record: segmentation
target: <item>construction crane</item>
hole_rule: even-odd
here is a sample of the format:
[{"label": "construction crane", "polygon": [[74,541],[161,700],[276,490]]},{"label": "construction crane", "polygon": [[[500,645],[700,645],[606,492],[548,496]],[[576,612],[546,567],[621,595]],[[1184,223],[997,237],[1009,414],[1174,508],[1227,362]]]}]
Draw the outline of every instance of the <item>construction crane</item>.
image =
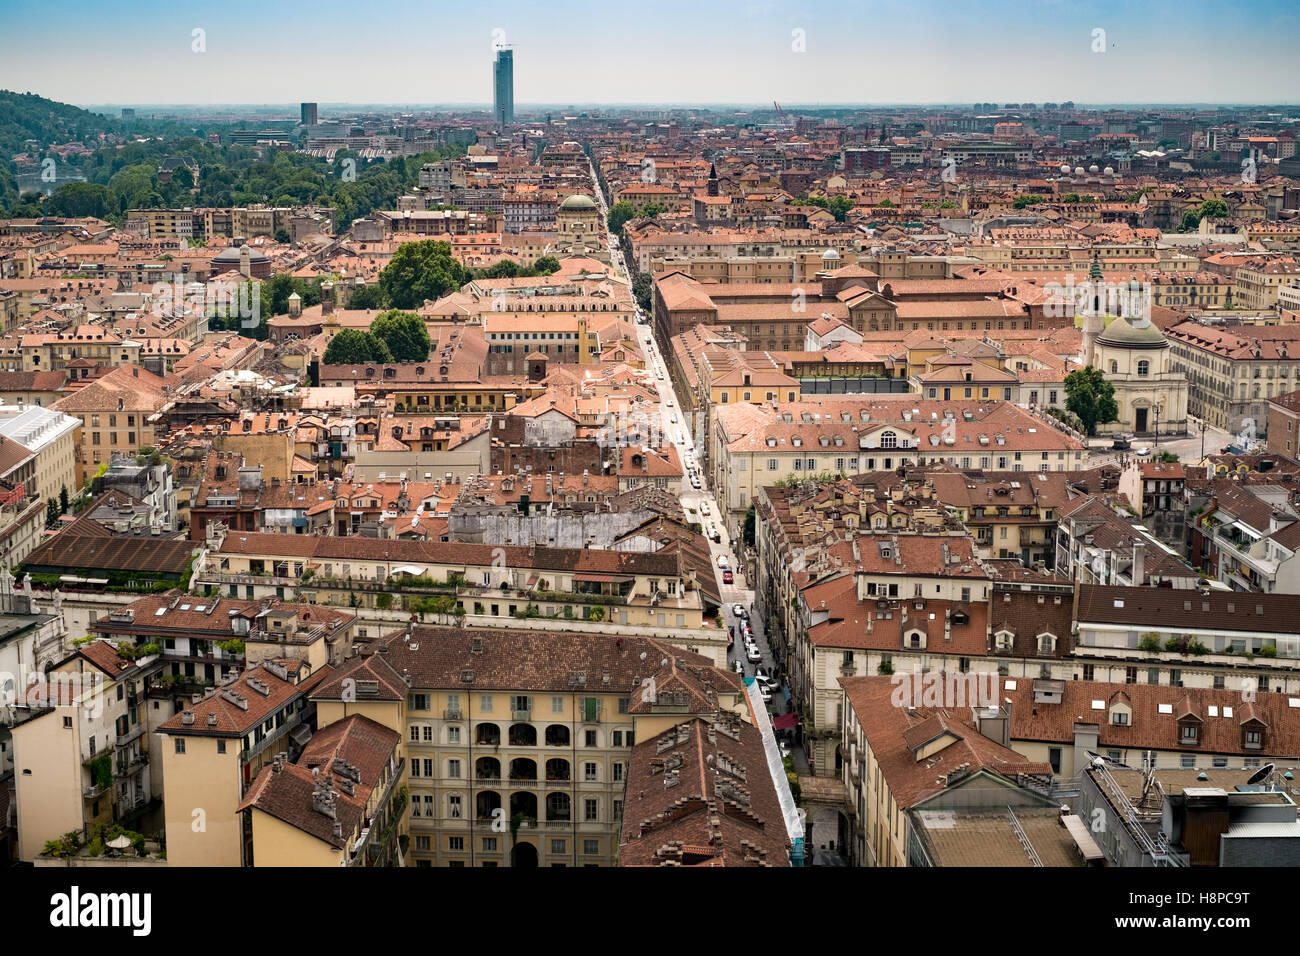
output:
[{"label": "construction crane", "polygon": [[784,128],[790,128],[792,125],[788,116],[777,101],[773,101],[774,108],[777,114],[780,124]]}]

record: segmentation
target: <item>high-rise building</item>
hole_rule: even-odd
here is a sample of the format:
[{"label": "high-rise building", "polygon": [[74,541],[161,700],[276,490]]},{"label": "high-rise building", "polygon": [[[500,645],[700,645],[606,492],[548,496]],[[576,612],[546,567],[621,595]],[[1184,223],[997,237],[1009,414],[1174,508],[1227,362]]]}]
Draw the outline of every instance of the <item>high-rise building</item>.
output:
[{"label": "high-rise building", "polygon": [[318,114],[317,103],[312,102],[300,104],[301,115],[300,119],[301,125],[308,126],[313,126],[318,125]]},{"label": "high-rise building", "polygon": [[131,121],[135,119],[136,112],[134,108],[123,108],[121,112],[121,118],[125,121]]},{"label": "high-rise building", "polygon": [[494,102],[493,114],[495,122],[503,126],[514,122],[513,71],[513,51],[508,49],[497,49],[493,68]]}]

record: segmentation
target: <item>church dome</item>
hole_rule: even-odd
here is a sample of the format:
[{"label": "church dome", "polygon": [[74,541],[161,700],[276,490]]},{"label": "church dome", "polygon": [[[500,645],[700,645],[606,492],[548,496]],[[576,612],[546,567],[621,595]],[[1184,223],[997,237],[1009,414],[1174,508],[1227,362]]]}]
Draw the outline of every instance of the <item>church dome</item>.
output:
[{"label": "church dome", "polygon": [[1137,349],[1153,349],[1166,348],[1169,344],[1163,333],[1147,319],[1135,319],[1131,321],[1118,317],[1111,322],[1097,339],[1097,344],[1106,347]]},{"label": "church dome", "polygon": [[576,211],[596,209],[596,204],[592,199],[584,195],[571,195],[562,202],[559,208],[563,210]]}]

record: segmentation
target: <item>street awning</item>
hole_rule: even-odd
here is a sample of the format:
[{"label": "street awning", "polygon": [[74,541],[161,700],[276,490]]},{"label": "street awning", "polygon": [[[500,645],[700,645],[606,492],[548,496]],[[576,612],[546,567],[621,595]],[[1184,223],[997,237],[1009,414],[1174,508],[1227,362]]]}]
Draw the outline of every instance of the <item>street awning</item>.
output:
[{"label": "street awning", "polygon": [[411,565],[397,566],[393,570],[393,574],[408,574],[414,576],[420,576],[424,574],[426,569],[424,567]]},{"label": "street awning", "polygon": [[800,723],[797,715],[790,713],[775,716],[772,722],[774,729],[782,730],[796,726]]}]

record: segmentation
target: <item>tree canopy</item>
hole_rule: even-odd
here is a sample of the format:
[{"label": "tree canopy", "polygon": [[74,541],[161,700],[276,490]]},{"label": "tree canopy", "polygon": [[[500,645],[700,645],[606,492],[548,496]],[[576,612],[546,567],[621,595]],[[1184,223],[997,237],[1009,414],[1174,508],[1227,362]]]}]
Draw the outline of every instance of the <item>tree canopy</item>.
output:
[{"label": "tree canopy", "polygon": [[356,364],[372,362],[379,363],[393,362],[393,356],[386,344],[372,332],[353,329],[343,329],[334,335],[329,342],[322,360],[324,364]]},{"label": "tree canopy", "polygon": [[451,245],[446,241],[422,240],[402,244],[379,276],[379,285],[384,303],[390,308],[403,309],[416,309],[427,300],[434,301],[464,284],[469,278],[467,271],[451,254]]},{"label": "tree canopy", "polygon": [[393,361],[406,361],[421,362],[427,360],[431,345],[430,337],[424,320],[416,313],[391,310],[376,316],[370,327],[370,333],[388,348]]},{"label": "tree canopy", "polygon": [[1090,366],[1069,373],[1065,380],[1066,408],[1078,418],[1089,435],[1093,435],[1098,424],[1115,421],[1118,416],[1118,407],[1114,397],[1114,386],[1106,380],[1100,369]]},{"label": "tree canopy", "polygon": [[618,233],[626,222],[635,217],[635,210],[628,201],[620,201],[615,203],[610,207],[607,219],[608,226],[611,232]]}]

